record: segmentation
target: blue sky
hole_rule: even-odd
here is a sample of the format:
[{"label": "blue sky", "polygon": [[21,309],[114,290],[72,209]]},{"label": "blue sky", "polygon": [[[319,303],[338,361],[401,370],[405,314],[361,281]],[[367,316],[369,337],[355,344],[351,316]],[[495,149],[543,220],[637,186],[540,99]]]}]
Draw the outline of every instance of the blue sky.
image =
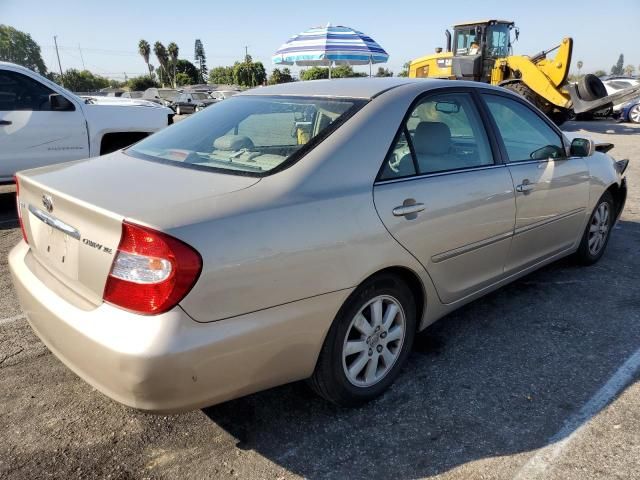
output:
[{"label": "blue sky", "polygon": [[52,36],[57,35],[63,69],[83,67],[78,44],[87,68],[95,73],[121,79],[126,71],[129,76],[145,73],[145,66],[137,51],[137,42],[143,37],[152,44],[158,39],[166,45],[174,40],[180,48],[180,57],[192,61],[194,40],[199,37],[204,45],[209,67],[230,64],[243,57],[245,44],[253,58],[263,62],[267,70],[271,70],[270,55],[289,37],[310,27],[327,24],[346,25],[371,35],[391,55],[387,67],[397,73],[405,61],[430,53],[435,47],[444,45],[444,29],[456,22],[484,18],[502,18],[515,20],[520,29],[520,39],[514,46],[516,53],[533,54],[556,45],[565,35],[574,37],[573,68],[578,59],[584,62],[583,71],[609,70],[621,52],[638,71],[640,62],[640,0],[592,1],[530,1],[464,0],[431,2],[423,0],[366,1],[270,1],[242,0],[219,2],[195,0],[172,1],[120,0],[101,1],[89,0],[0,0],[0,22],[29,33],[41,45],[44,59],[49,69],[57,69]]}]

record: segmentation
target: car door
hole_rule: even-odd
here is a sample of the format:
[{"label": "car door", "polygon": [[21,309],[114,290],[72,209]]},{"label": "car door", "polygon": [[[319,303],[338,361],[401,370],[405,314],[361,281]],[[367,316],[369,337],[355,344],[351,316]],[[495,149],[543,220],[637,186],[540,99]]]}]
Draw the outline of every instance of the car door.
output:
[{"label": "car door", "polygon": [[430,94],[419,100],[400,129],[382,167],[374,188],[374,202],[379,215],[391,235],[420,261],[432,278],[441,301],[445,303],[454,302],[500,279],[503,275],[515,221],[515,205],[512,181],[507,168],[500,162],[495,141],[488,135],[472,94],[468,91],[453,92]]},{"label": "car door", "polygon": [[589,195],[589,170],[585,161],[578,157],[568,157],[561,133],[537,111],[525,101],[509,96],[491,93],[482,93],[483,98],[499,133],[498,137],[508,161],[516,192],[516,222],[512,247],[506,267],[507,271],[517,271],[573,247],[581,236]]},{"label": "car door", "polygon": [[0,179],[4,180],[9,179],[17,171],[25,169],[88,157],[89,149],[86,123],[82,112],[72,103],[67,111],[52,111],[48,95],[56,93],[52,89],[32,78],[21,73],[8,70],[0,70]]}]

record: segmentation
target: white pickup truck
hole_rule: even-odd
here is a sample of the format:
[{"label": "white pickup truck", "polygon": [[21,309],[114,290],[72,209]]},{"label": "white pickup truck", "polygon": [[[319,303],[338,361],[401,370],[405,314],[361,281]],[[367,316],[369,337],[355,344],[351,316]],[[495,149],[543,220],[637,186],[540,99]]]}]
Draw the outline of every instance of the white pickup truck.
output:
[{"label": "white pickup truck", "polygon": [[26,68],[10,63],[0,62],[0,183],[10,183],[16,171],[105,154],[123,148],[172,123],[174,112],[169,108],[150,102],[136,100],[93,97],[81,98],[43,77]]}]

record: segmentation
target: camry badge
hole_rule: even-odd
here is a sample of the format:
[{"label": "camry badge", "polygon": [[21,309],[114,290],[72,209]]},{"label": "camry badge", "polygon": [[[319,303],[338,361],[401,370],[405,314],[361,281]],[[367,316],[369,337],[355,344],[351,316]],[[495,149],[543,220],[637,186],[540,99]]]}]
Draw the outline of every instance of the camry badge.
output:
[{"label": "camry badge", "polygon": [[53,210],[54,206],[52,197],[50,195],[44,194],[42,197],[42,202],[47,211],[47,212],[51,213]]}]

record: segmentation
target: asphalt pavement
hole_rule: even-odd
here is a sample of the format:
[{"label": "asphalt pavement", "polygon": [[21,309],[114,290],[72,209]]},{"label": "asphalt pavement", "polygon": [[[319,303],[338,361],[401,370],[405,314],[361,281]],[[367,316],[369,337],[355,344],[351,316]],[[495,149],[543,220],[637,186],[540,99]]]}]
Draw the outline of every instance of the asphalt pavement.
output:
[{"label": "asphalt pavement", "polygon": [[45,478],[211,478],[284,479],[304,477],[314,479],[434,478],[451,479],[627,479],[640,478],[640,207],[640,126],[598,121],[566,124],[563,128],[615,143],[614,158],[630,158],[628,203],[601,262],[591,267],[579,267],[565,259],[527,276],[447,316],[422,333],[400,378],[382,398],[360,409],[342,409],[328,404],[314,395],[302,381],[187,414],[162,416],[141,413],[111,401],[78,378],[47,350],[30,329],[17,302],[8,274],[7,253],[20,239],[11,187],[0,190],[0,467],[0,478],[22,479]]}]

